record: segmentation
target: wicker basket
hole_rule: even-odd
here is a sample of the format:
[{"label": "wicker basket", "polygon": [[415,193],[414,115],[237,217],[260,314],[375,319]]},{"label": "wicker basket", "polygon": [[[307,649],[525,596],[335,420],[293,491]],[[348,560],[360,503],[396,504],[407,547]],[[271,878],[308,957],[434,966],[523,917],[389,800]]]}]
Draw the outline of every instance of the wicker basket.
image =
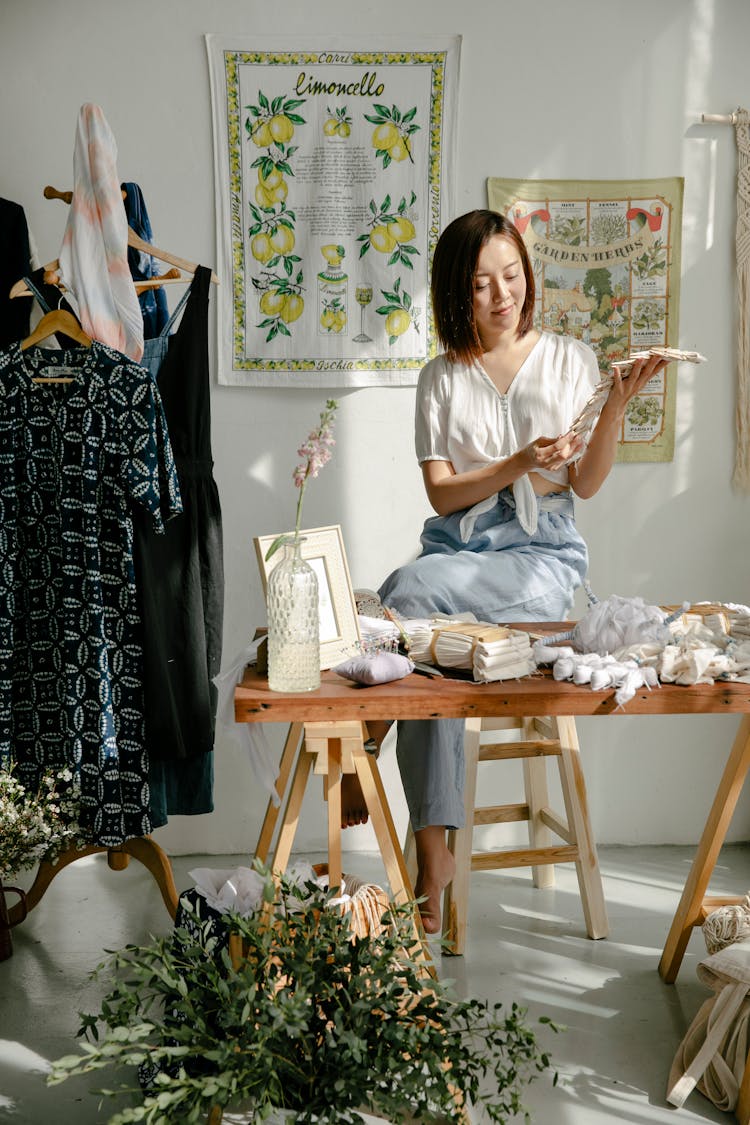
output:
[{"label": "wicker basket", "polygon": [[[376,936],[384,930],[382,918],[390,906],[388,895],[379,885],[363,881],[354,876],[343,874],[342,878],[348,899],[336,904],[342,915],[350,915],[351,936],[361,938],[369,935]],[[313,868],[318,878],[328,875],[328,864],[316,864]]]}]

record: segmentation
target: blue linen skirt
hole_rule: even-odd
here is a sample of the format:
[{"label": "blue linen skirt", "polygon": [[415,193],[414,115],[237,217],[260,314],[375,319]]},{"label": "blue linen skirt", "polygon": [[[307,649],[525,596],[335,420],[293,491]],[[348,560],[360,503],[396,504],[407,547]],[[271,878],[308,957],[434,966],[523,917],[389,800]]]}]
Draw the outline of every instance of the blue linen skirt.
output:
[{"label": "blue linen skirt", "polygon": [[[538,497],[538,519],[535,533],[528,535],[517,520],[511,489],[500,491],[495,506],[477,518],[466,542],[460,535],[466,511],[426,520],[421,538],[422,550],[418,558],[394,571],[378,590],[383,604],[403,617],[427,617],[437,614],[473,613],[479,620],[498,622],[563,621],[573,605],[575,591],[585,580],[588,563],[588,550],[575,525],[573,496],[569,491]],[[413,830],[436,824],[456,829],[464,824],[463,719],[399,721],[398,725],[397,756]]]}]

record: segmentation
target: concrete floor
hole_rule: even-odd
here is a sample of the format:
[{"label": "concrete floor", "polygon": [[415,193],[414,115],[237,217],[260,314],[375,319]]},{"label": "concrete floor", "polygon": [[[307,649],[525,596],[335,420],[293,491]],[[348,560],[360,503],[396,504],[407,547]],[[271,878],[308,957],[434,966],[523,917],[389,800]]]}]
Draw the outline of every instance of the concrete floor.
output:
[{"label": "concrete floor", "polygon": [[[676,985],[664,985],[657,973],[658,960],[693,856],[693,848],[671,847],[601,847],[600,857],[611,928],[610,938],[595,943],[586,938],[573,867],[559,865],[555,889],[535,891],[525,871],[474,873],[472,881],[467,955],[439,960],[440,973],[453,979],[458,992],[526,1006],[531,1021],[544,1013],[566,1029],[556,1036],[542,1026],[539,1037],[551,1053],[560,1078],[557,1087],[543,1077],[527,1088],[525,1100],[534,1122],[544,1125],[645,1125],[733,1121],[695,1091],[680,1112],[667,1107],[664,1090],[674,1050],[707,993],[694,971],[705,950],[700,932],[695,930]],[[94,1011],[107,987],[88,978],[107,950],[147,940],[149,933],[167,933],[171,924],[151,875],[136,861],[124,872],[111,872],[103,856],[84,858],[63,871],[25,922],[13,931],[14,955],[0,965],[0,1121],[18,1125],[102,1125],[115,1110],[110,1098],[101,1106],[93,1090],[108,1085],[106,1071],[90,1081],[71,1079],[56,1088],[44,1085],[48,1061],[76,1051],[77,1012]],[[750,845],[725,846],[711,884],[711,893],[742,894],[750,887]],[[244,861],[239,856],[177,857],[173,862],[178,889],[193,885],[187,873],[198,865],[229,869]],[[378,857],[354,853],[344,865],[354,874],[380,882],[383,877]]]}]

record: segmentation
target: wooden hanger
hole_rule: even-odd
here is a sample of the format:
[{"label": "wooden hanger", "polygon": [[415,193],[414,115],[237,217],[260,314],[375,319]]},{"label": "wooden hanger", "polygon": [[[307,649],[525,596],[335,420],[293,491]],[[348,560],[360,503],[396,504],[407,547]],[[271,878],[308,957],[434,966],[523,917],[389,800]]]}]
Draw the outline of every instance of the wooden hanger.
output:
[{"label": "wooden hanger", "polygon": [[[134,281],[135,290],[138,295],[147,290],[158,288],[163,284],[179,281],[186,282],[178,268],[172,268],[164,274],[148,279]],[[64,294],[68,288],[60,283],[59,275],[56,270],[45,267],[44,284],[55,285]],[[30,290],[22,278],[11,288],[10,297],[12,298],[32,295]]]},{"label": "wooden hanger", "polygon": [[[198,264],[158,248],[140,238],[132,228],[128,227],[128,245],[140,251],[194,274]],[[48,184],[44,189],[44,197],[48,199],[58,198],[69,204],[72,202],[73,191],[61,191]],[[218,284],[220,279],[213,271],[210,278],[213,283]],[[55,262],[44,268],[57,268],[60,262]]]},{"label": "wooden hanger", "polygon": [[[89,348],[92,344],[92,340],[85,332],[75,317],[70,311],[63,309],[54,309],[42,316],[32,333],[21,342],[20,346],[21,350],[25,350],[59,332],[72,339],[83,346]],[[32,379],[33,383],[69,383],[74,380],[69,377],[52,376],[48,377],[39,376]]]}]

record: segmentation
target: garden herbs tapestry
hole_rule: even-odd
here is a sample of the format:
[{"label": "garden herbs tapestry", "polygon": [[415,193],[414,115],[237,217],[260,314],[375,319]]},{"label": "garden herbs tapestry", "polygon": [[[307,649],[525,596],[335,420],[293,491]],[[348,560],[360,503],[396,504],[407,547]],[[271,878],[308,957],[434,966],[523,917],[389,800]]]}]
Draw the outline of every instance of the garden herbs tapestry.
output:
[{"label": "garden herbs tapestry", "polygon": [[[594,348],[602,374],[633,350],[655,346],[698,348],[698,342],[679,342],[679,292],[683,179],[675,178],[635,181],[544,181],[492,178],[488,180],[488,205],[511,219],[522,235],[533,261],[536,286],[535,323],[541,329],[575,335]],[[629,402],[620,436],[617,460],[627,462],[671,461],[674,451],[676,366],[672,363]]]},{"label": "garden herbs tapestry", "polygon": [[427,37],[412,48],[400,41],[365,36],[355,42],[207,35],[214,132],[218,267],[222,284],[219,302],[219,381],[224,384],[310,388],[415,384],[421,367],[436,353],[429,294],[429,267],[438,234],[454,213],[452,176],[460,37]]}]

